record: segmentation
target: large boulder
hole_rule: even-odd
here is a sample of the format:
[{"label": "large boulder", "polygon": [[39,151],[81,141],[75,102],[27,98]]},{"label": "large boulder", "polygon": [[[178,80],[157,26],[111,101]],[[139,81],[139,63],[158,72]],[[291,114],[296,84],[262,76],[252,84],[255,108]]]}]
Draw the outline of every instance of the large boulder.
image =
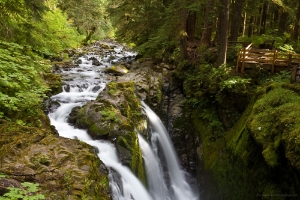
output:
[{"label": "large boulder", "polygon": [[128,73],[129,71],[125,66],[121,65],[115,65],[111,66],[112,67],[106,69],[106,72],[110,74],[112,74],[116,76],[121,76]]},{"label": "large boulder", "polygon": [[105,166],[98,158],[93,148],[85,143],[78,140],[71,140],[53,135],[50,130],[42,128],[26,127],[2,120],[0,122],[0,172],[8,176],[4,179],[0,179],[2,193],[7,192],[6,186],[10,186],[19,187],[21,182],[28,182],[39,183],[39,193],[44,195],[49,199],[97,199],[106,200],[111,199],[109,194],[108,173]]},{"label": "large boulder", "polygon": [[76,120],[76,126],[87,129],[88,133],[95,139],[107,139],[115,143],[121,162],[131,168],[131,169],[141,180],[145,182],[145,177],[142,156],[142,154],[138,144],[137,130],[142,133],[145,130],[140,101],[135,94],[134,89],[134,82],[110,82],[102,93],[98,96],[96,100],[88,103],[79,110]]}]

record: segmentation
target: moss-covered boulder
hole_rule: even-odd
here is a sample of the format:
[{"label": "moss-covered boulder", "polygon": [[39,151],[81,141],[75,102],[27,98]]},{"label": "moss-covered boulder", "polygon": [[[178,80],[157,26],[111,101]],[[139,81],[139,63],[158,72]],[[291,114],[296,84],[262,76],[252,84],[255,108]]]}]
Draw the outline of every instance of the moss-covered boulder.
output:
[{"label": "moss-covered boulder", "polygon": [[94,149],[85,143],[80,141],[63,138],[53,135],[49,129],[41,128],[27,127],[2,120],[0,122],[0,173],[7,175],[4,181],[8,186],[13,184],[17,187],[19,183],[26,182],[39,183],[39,193],[45,195],[47,199],[99,199],[106,200],[110,199],[108,180],[108,173],[105,166],[98,158]]},{"label": "moss-covered boulder", "polygon": [[135,94],[134,83],[132,82],[110,82],[102,93],[98,96],[96,100],[88,103],[80,109],[76,118],[76,122],[77,126],[87,129],[89,134],[96,139],[108,139],[116,144],[117,150],[122,163],[130,167],[133,172],[143,181],[145,182],[144,168],[143,165],[142,154],[138,143],[137,130],[142,132],[145,128],[140,101]]}]

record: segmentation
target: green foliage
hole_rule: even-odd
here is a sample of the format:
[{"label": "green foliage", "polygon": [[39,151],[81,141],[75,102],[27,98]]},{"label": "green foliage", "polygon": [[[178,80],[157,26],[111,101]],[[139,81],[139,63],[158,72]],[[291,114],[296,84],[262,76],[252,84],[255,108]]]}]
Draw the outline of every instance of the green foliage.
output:
[{"label": "green foliage", "polygon": [[[28,117],[36,115],[40,107],[40,104],[42,101],[41,97],[44,97],[45,92],[48,90],[42,79],[40,75],[41,73],[49,68],[49,66],[42,63],[41,60],[30,51],[26,48],[24,48],[16,44],[12,43],[8,43],[0,41],[0,111],[0,118],[6,117],[7,118],[13,118],[17,119],[18,116],[25,113]],[[19,120],[18,123],[24,125],[25,122]]]},{"label": "green foliage", "polygon": [[[232,111],[232,107],[236,107],[235,100],[231,100],[234,96],[240,98],[246,96],[251,91],[250,82],[251,78],[245,78],[231,73],[232,69],[224,65],[217,68],[207,64],[196,66],[194,66],[183,64],[177,68],[176,73],[183,82],[183,89],[186,96],[185,103],[186,108],[192,112],[196,109],[199,110],[198,114],[194,116],[204,121],[206,124],[213,138],[221,136],[225,132],[224,127],[227,128],[233,125],[241,114],[236,110]],[[225,120],[225,123],[223,118],[231,118]]]},{"label": "green foliage", "polygon": [[284,44],[284,45],[279,47],[280,50],[284,52],[291,53],[295,53],[294,49],[292,45]]},{"label": "green foliage", "polygon": [[[47,9],[43,1],[37,0],[0,0],[0,7],[1,11],[0,15],[1,23],[0,30],[0,34],[2,38],[11,41],[17,42],[17,39],[20,43],[26,37],[26,35],[32,28],[32,21],[40,20],[43,14]],[[21,32],[25,30],[27,33]],[[20,33],[23,35],[20,37]]]},{"label": "green foliage", "polygon": [[4,197],[0,197],[0,200],[9,200],[7,199],[14,200],[22,199],[25,200],[34,200],[45,199],[45,196],[37,193],[38,191],[39,184],[36,184],[28,182],[23,182],[25,183],[21,183],[22,187],[23,188],[20,188],[8,187],[9,191],[2,196]]},{"label": "green foliage", "polygon": [[35,29],[31,33],[32,37],[35,38],[33,46],[41,52],[46,55],[55,55],[60,52],[67,48],[74,48],[78,46],[83,38],[81,37],[75,29],[67,20],[65,15],[59,9],[55,9],[47,12],[43,17],[43,21],[35,24]]},{"label": "green foliage", "polygon": [[107,1],[101,0],[67,0],[59,2],[59,7],[68,14],[69,19],[71,19],[79,32],[80,33],[86,36],[83,42],[85,45],[90,40],[93,35],[97,35],[103,38],[103,37],[107,36],[106,32],[109,32],[111,29],[109,21],[106,14],[105,9]]}]

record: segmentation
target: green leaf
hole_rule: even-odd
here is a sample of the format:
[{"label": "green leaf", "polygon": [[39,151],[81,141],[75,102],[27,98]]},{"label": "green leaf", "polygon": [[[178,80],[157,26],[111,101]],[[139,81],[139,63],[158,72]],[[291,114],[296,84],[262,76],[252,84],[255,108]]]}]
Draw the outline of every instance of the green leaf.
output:
[{"label": "green leaf", "polygon": [[38,185],[38,183],[36,184],[28,182],[25,182],[20,184],[24,187],[27,187],[28,192],[37,192],[38,190],[39,183]]}]

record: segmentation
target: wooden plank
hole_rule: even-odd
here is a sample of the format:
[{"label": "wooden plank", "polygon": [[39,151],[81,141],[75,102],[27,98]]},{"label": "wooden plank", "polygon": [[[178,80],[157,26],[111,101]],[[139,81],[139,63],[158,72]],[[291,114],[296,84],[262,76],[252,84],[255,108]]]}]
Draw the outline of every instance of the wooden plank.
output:
[{"label": "wooden plank", "polygon": [[253,61],[265,63],[268,62],[272,63],[273,61],[273,59],[265,59],[251,58],[247,58],[239,60],[243,62],[248,61]]},{"label": "wooden plank", "polygon": [[273,59],[274,55],[275,54],[258,54],[250,53],[245,55],[247,55],[247,57],[252,57],[250,56],[255,57],[272,57]]}]

